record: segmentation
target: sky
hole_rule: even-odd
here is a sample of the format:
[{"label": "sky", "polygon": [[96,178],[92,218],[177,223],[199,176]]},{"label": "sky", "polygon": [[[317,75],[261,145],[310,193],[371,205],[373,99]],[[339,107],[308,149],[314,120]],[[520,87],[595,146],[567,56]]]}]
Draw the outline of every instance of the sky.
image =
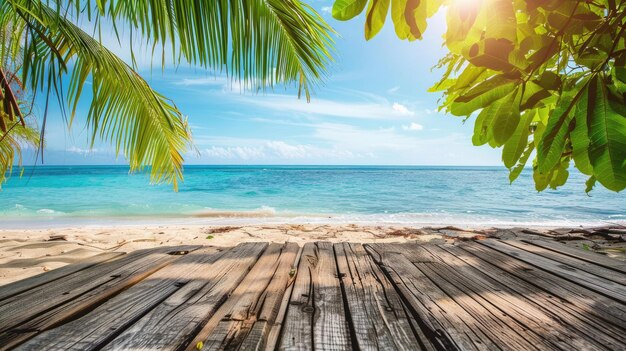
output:
[{"label": "sky", "polygon": [[[152,70],[148,53],[140,54],[138,71],[156,91],[172,99],[187,118],[192,130],[195,149],[185,155],[185,164],[266,164],[361,165],[500,165],[500,150],[472,146],[473,119],[464,124],[462,119],[437,111],[439,94],[426,92],[442,73],[430,70],[444,54],[442,35],[445,30],[445,22],[441,13],[431,19],[424,40],[411,42],[397,40],[390,18],[375,39],[365,41],[363,31],[363,15],[351,21],[341,23],[331,17],[332,0],[306,0],[337,30],[335,58],[329,69],[330,75],[314,92],[310,103],[298,98],[294,89],[278,86],[263,93],[243,91],[224,77],[183,64],[178,67],[169,64],[163,71],[157,58]],[[54,106],[50,109],[46,135],[45,164],[58,165],[93,164],[125,164],[123,156],[116,158],[110,145],[98,141],[91,150],[81,114],[87,113],[87,103],[79,108],[78,119],[69,132],[65,126],[59,109]],[[121,47],[105,34],[104,44],[129,63],[130,55],[127,45]],[[27,153],[24,161],[28,164],[33,162],[33,153]]]}]

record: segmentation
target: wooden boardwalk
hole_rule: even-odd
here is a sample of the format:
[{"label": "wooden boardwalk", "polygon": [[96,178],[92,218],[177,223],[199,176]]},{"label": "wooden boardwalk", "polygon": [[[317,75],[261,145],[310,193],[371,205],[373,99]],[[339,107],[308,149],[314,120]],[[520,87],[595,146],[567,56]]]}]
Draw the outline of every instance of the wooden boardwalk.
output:
[{"label": "wooden boardwalk", "polygon": [[593,253],[574,249],[556,242],[540,241],[502,241],[489,239],[452,245],[313,243],[300,247],[295,244],[244,243],[232,248],[199,247],[195,246],[169,247],[124,253],[107,253],[21,281],[0,287],[0,349],[39,350],[289,350],[626,350],[626,263]]}]

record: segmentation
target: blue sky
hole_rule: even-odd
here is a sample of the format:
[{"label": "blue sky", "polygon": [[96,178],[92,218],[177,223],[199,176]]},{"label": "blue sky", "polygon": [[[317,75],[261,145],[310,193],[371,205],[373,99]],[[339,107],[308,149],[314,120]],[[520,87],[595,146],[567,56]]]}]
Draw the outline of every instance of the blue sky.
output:
[{"label": "blue sky", "polygon": [[[331,1],[309,1],[339,33],[336,39],[336,61],[330,66],[330,75],[323,85],[316,89],[310,103],[297,99],[294,89],[278,87],[263,94],[242,91],[223,77],[187,66],[150,69],[150,59],[146,52],[139,60],[140,72],[156,90],[172,99],[189,119],[197,150],[186,155],[186,164],[313,164],[408,165],[500,165],[500,151],[485,147],[475,147],[471,145],[472,121],[464,125],[462,119],[437,112],[437,100],[441,95],[425,92],[439,78],[439,72],[431,72],[431,68],[446,51],[441,47],[445,23],[441,14],[430,20],[425,40],[411,43],[397,39],[390,21],[374,40],[366,42],[363,35],[363,18],[344,23],[334,20],[330,14]],[[91,151],[80,117],[70,132],[64,127],[59,111],[52,108],[47,129],[46,164],[124,164],[123,156],[116,160],[111,147],[104,143],[97,143]],[[130,50],[117,46],[112,36],[104,42],[123,59],[130,60]],[[27,154],[25,162],[33,162]],[[156,58],[155,67],[161,62]]]}]

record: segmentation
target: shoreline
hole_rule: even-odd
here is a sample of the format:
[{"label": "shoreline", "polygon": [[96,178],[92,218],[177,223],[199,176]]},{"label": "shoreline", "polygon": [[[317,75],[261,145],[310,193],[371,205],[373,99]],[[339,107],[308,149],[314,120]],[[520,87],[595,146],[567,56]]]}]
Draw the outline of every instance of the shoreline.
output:
[{"label": "shoreline", "polygon": [[200,225],[196,224],[178,225],[144,225],[136,223],[127,226],[119,225],[81,226],[54,228],[0,229],[0,286],[70,264],[100,253],[117,251],[128,252],[141,249],[163,246],[186,245],[234,246],[241,242],[257,241],[274,242],[293,242],[301,245],[311,241],[350,242],[370,243],[375,242],[416,242],[426,244],[453,244],[459,241],[495,238],[505,240],[528,239],[555,240],[571,246],[594,251],[626,261],[626,227],[586,227],[582,226],[562,228],[533,226],[495,227],[489,225],[472,227],[444,225],[425,226],[391,225],[380,223],[376,225],[310,223],[306,224],[262,224]]},{"label": "shoreline", "polygon": [[[522,227],[546,229],[564,227],[573,228],[611,226],[626,226],[626,220],[621,219],[611,220],[587,220],[577,221],[566,219],[504,220],[491,217],[463,216],[452,214],[443,215],[439,213],[425,214],[404,213],[392,214],[315,214],[310,215],[296,214],[291,215],[277,214],[256,214],[240,215],[246,212],[233,212],[233,215],[194,215],[184,216],[169,215],[165,216],[155,215],[138,216],[134,215],[122,216],[77,217],[73,216],[41,217],[4,217],[0,224],[0,231],[8,230],[65,229],[108,227],[122,227],[127,228],[161,226],[253,226],[276,225],[331,225],[338,226],[354,224],[362,226],[408,226],[413,227],[446,226],[452,225],[473,228],[487,228],[491,227],[506,228]],[[222,214],[226,212],[220,211],[215,214]]]}]

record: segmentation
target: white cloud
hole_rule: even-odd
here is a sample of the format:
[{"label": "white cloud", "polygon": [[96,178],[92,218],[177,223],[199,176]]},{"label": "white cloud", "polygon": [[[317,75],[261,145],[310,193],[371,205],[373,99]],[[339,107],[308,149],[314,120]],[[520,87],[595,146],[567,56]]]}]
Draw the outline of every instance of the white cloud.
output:
[{"label": "white cloud", "polygon": [[365,101],[337,101],[325,99],[313,99],[309,104],[303,99],[298,99],[291,95],[287,95],[274,94],[260,97],[256,96],[243,96],[239,97],[242,102],[265,109],[277,110],[283,112],[299,113],[316,115],[360,119],[373,119],[387,120],[391,118],[402,118],[415,115],[407,107],[398,103],[391,104],[383,99],[368,99]]},{"label": "white cloud", "polygon": [[[201,151],[201,155],[212,159],[249,161],[253,162],[292,161],[329,160],[351,159],[358,156],[349,151],[303,144],[291,144],[284,141],[272,140],[246,139],[232,138],[231,142],[246,144],[241,146],[227,145],[214,145]],[[213,139],[217,141],[228,142],[230,138],[218,138]]]},{"label": "white cloud", "polygon": [[228,83],[224,77],[204,77],[200,78],[186,78],[179,81],[175,82],[175,85],[188,86],[208,86],[206,85],[215,86],[222,86]]},{"label": "white cloud", "polygon": [[396,102],[394,102],[392,106],[393,111],[400,115],[405,116],[413,116],[415,113],[412,111],[411,111],[405,106]]},{"label": "white cloud", "polygon": [[321,8],[321,10],[324,14],[325,13],[331,14],[332,12],[332,7],[328,6],[325,6]]},{"label": "white cloud", "polygon": [[74,146],[72,146],[68,148],[67,147],[66,151],[71,153],[83,155],[84,156],[95,153],[100,152],[100,150],[96,148],[91,149],[87,148],[81,148]]},{"label": "white cloud", "polygon": [[403,130],[410,131],[420,131],[424,129],[424,127],[420,124],[413,122],[409,125],[403,125],[402,128]]},{"label": "white cloud", "polygon": [[399,86],[395,86],[387,90],[387,93],[392,94],[397,92],[400,88]]}]

